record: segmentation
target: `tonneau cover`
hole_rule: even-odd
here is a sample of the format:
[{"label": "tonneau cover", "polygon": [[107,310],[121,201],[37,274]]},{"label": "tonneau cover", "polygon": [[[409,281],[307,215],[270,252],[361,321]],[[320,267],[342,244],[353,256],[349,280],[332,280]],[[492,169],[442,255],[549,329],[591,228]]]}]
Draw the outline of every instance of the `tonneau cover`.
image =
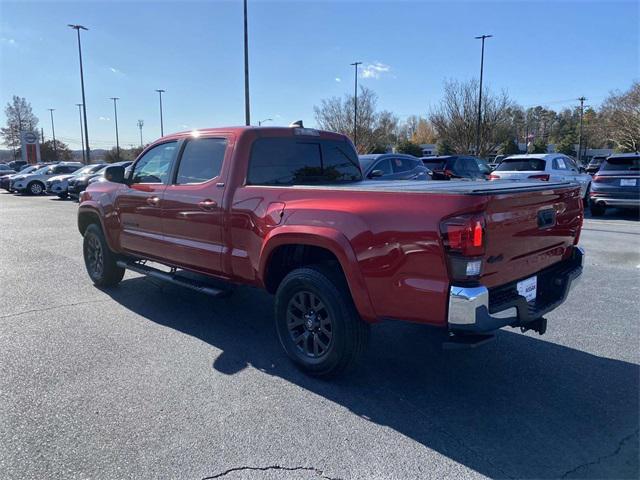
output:
[{"label": "tonneau cover", "polygon": [[343,184],[321,185],[302,185],[275,187],[279,188],[337,190],[384,192],[427,193],[450,194],[485,195],[551,190],[566,187],[577,187],[577,184],[569,182],[520,181],[505,180],[485,181],[454,180],[448,181],[434,181],[399,180],[389,181],[365,180],[360,182]]}]

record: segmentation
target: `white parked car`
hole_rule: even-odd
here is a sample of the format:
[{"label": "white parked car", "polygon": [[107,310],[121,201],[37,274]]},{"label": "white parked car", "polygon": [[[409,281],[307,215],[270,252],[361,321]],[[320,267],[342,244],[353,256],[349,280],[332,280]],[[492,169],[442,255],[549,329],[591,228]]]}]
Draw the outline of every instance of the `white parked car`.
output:
[{"label": "white parked car", "polygon": [[583,168],[578,166],[572,158],[567,155],[556,153],[548,154],[526,154],[512,155],[503,159],[494,170],[490,176],[490,180],[498,180],[503,179],[516,180],[520,179],[525,180],[537,179],[543,181],[568,181],[580,184],[582,198],[587,202],[592,178]]},{"label": "white parked car", "polygon": [[68,180],[76,176],[94,173],[104,167],[104,164],[90,164],[92,165],[87,165],[69,174],[58,175],[48,179],[46,182],[46,192],[50,194],[57,195],[59,198],[64,199],[68,197]]},{"label": "white parked car", "polygon": [[19,175],[13,178],[11,182],[11,188],[15,191],[35,195],[39,195],[45,192],[46,186],[46,181],[50,178],[56,175],[67,174],[75,172],[84,165],[79,162],[59,162],[61,163],[45,166],[31,173],[24,175]]}]

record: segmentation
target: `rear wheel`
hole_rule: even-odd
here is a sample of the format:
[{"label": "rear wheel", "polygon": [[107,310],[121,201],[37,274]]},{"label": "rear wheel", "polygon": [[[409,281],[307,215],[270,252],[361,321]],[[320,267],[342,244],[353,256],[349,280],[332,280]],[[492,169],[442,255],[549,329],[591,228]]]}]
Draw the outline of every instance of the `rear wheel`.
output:
[{"label": "rear wheel", "polygon": [[125,273],[125,269],[117,266],[116,261],[116,256],[109,248],[101,228],[95,224],[91,224],[87,228],[84,234],[83,251],[86,269],[95,286],[106,287],[115,285],[121,281]]},{"label": "rear wheel", "polygon": [[583,204],[585,208],[589,205],[589,199],[590,189],[590,185],[588,185],[586,189],[585,194],[583,198]]},{"label": "rear wheel", "polygon": [[600,203],[591,202],[590,207],[590,211],[592,216],[596,217],[603,216],[606,210],[606,206],[604,204]]},{"label": "rear wheel", "polygon": [[60,199],[64,199],[63,200],[68,198],[68,194],[65,192],[64,193],[60,193],[57,195]]},{"label": "rear wheel", "polygon": [[369,335],[369,326],[359,317],[342,274],[330,268],[322,266],[311,266],[294,270],[285,277],[277,290],[275,307],[276,327],[281,344],[292,361],[306,373],[317,376],[332,376],[340,374],[354,366],[366,347]]}]

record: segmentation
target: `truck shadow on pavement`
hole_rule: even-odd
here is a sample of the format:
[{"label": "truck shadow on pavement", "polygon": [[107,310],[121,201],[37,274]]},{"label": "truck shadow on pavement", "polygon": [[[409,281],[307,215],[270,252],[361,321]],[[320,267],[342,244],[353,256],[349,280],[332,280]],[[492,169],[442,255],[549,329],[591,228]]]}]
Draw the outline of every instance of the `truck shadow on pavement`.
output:
[{"label": "truck shadow on pavement", "polygon": [[249,288],[239,288],[230,299],[213,299],[178,287],[139,277],[124,280],[120,287],[106,291],[112,298],[128,309],[150,320],[201,340],[222,352],[212,352],[212,368],[225,375],[232,375],[246,368],[255,368],[269,375],[280,377],[348,409],[354,414],[395,431],[484,475],[499,478],[638,478],[639,367],[631,363],[601,357],[518,333],[501,332],[496,342],[479,350],[443,352],[429,341],[429,331],[423,326],[399,323],[380,324],[373,327],[370,347],[359,370],[339,380],[325,381],[307,377],[290,364],[281,349],[274,331],[272,298],[266,293]]}]

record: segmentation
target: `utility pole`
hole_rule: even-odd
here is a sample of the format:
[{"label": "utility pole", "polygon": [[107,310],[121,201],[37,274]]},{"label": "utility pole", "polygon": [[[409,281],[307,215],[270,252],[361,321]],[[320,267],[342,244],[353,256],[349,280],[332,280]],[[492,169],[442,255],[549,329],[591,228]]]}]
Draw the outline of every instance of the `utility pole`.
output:
[{"label": "utility pole", "polygon": [[159,93],[160,116],[161,136],[162,137],[164,136],[163,129],[163,111],[162,98],[162,94],[166,91],[162,89],[156,89],[157,90],[155,91]]},{"label": "utility pole", "polygon": [[579,140],[577,160],[579,164],[581,164],[582,148],[583,121],[584,105],[586,98],[583,96],[577,99],[580,101],[580,113],[579,136]]},{"label": "utility pole", "polygon": [[354,145],[357,152],[357,110],[358,104],[357,106],[358,96],[358,66],[362,64],[362,62],[355,62],[349,65],[354,66],[355,74],[354,104]]},{"label": "utility pole", "polygon": [[481,134],[482,106],[482,96],[483,74],[484,52],[485,39],[492,37],[494,35],[482,35],[474,38],[482,40],[481,57],[480,79],[479,86],[478,113],[477,123],[476,144],[476,150],[475,155],[480,156]]},{"label": "utility pole", "polygon": [[75,105],[78,106],[80,123],[80,133],[82,148],[82,160],[84,164],[86,164],[85,147],[83,133],[83,129],[82,122],[83,124],[82,107],[81,109],[82,105],[81,103]]},{"label": "utility pole", "polygon": [[42,126],[41,129],[41,143],[44,143],[44,132]]},{"label": "utility pole", "polygon": [[53,112],[56,109],[50,108],[49,109],[51,118],[52,132],[53,143],[54,151],[54,160],[58,160],[57,152],[57,148],[56,144],[55,135],[54,121]]},{"label": "utility pole", "polygon": [[250,106],[249,83],[249,70],[248,47],[248,25],[247,4],[247,0],[244,0],[244,69],[245,95],[245,122],[246,126],[250,126]]},{"label": "utility pole", "polygon": [[84,86],[83,69],[82,55],[80,35],[80,30],[88,30],[87,28],[81,25],[77,25],[69,24],[68,26],[73,29],[77,30],[78,49],[79,53],[80,75],[81,80],[82,100],[82,104],[84,124],[84,137],[86,152],[86,161],[88,165],[90,162],[90,150],[88,134],[88,130],[86,108],[85,90]]},{"label": "utility pole", "polygon": [[144,123],[144,121],[140,119],[139,121],[138,119],[137,125],[139,129],[140,133],[140,147],[143,148],[143,140],[142,131]]},{"label": "utility pole", "polygon": [[120,161],[119,137],[118,130],[117,106],[117,100],[119,100],[119,97],[111,97],[109,98],[113,101],[114,107],[115,131],[116,135],[116,158]]}]

